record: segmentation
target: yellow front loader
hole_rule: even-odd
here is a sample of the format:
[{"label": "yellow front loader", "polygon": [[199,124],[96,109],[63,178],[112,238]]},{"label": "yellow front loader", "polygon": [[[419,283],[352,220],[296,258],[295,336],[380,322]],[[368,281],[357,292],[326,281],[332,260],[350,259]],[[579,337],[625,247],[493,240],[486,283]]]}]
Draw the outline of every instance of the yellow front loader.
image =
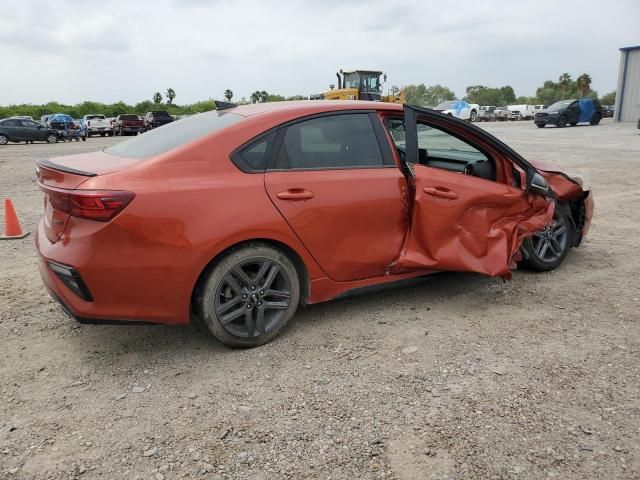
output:
[{"label": "yellow front loader", "polygon": [[[309,99],[346,100],[362,100],[379,101],[393,103],[405,103],[403,92],[395,88],[390,89],[385,96],[383,90],[382,83],[386,81],[386,75],[382,71],[362,70],[357,70],[349,72],[345,72],[341,71],[336,73],[338,81],[338,86],[330,85],[330,90],[321,94],[311,95]],[[381,83],[381,76],[383,79]]]}]

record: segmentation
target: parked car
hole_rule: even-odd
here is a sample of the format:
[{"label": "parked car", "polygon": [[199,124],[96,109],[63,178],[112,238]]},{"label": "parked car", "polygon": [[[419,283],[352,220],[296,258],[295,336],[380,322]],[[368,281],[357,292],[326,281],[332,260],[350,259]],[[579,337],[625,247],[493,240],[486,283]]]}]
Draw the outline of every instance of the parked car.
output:
[{"label": "parked car", "polygon": [[496,121],[496,113],[495,115],[496,106],[480,106],[477,119],[478,121],[482,121],[491,122]]},{"label": "parked car", "polygon": [[507,107],[511,113],[510,120],[530,120],[534,118],[535,112],[535,107],[532,105],[528,105],[511,105]]},{"label": "parked car", "polygon": [[478,104],[469,104],[468,102],[459,100],[447,101],[441,103],[433,109],[436,111],[461,119],[475,122],[480,108]]},{"label": "parked car", "polygon": [[82,120],[75,120],[70,115],[64,114],[55,114],[47,116],[47,126],[56,132],[58,136],[58,140],[86,140],[86,130],[82,124]]},{"label": "parked car", "polygon": [[165,125],[174,121],[174,118],[169,115],[166,111],[151,111],[146,114],[144,120],[144,125],[146,130],[149,130]]},{"label": "parked car", "polygon": [[602,106],[602,114],[603,118],[613,118],[614,114],[614,105],[610,105],[606,106]]},{"label": "parked car", "polygon": [[74,127],[75,125],[73,117],[69,115],[60,113],[46,116],[46,125],[50,128],[54,130],[61,131],[65,131]]},{"label": "parked car", "polygon": [[114,131],[115,135],[136,135],[141,132],[145,131],[144,121],[140,119],[137,115],[133,114],[123,114],[116,116],[114,124]]},{"label": "parked car", "polygon": [[85,115],[82,120],[84,125],[87,130],[87,135],[90,137],[97,134],[101,136],[113,136],[114,133],[111,124],[110,120],[104,115],[100,114],[92,114],[90,115]]},{"label": "parked car", "polygon": [[56,143],[59,137],[55,131],[40,123],[32,120],[17,118],[8,118],[10,119],[0,120],[0,145],[5,145],[10,142],[23,142],[45,141],[48,143]]},{"label": "parked car", "polygon": [[511,117],[511,111],[507,108],[509,107],[503,106],[505,107],[497,107],[494,111],[495,117],[496,115],[496,120],[501,121],[505,121],[510,119]]},{"label": "parked car", "polygon": [[38,183],[45,196],[44,216],[39,222],[35,239],[43,282],[67,312],[82,322],[146,321],[169,324],[201,323],[219,342],[238,347],[253,347],[272,340],[292,318],[299,304],[311,304],[332,299],[354,289],[447,270],[472,272],[509,278],[514,261],[543,272],[559,266],[571,248],[577,246],[588,231],[593,208],[592,197],[577,175],[565,174],[552,164],[529,162],[495,137],[468,122],[424,108],[389,103],[357,101],[277,102],[226,108],[195,115],[98,152],[42,160],[38,164]]},{"label": "parked car", "polygon": [[535,123],[540,129],[548,125],[555,125],[561,128],[569,125],[574,126],[580,123],[589,123],[597,126],[602,118],[602,109],[596,100],[590,99],[571,99],[557,102],[553,104],[548,108],[537,112],[534,119]]}]

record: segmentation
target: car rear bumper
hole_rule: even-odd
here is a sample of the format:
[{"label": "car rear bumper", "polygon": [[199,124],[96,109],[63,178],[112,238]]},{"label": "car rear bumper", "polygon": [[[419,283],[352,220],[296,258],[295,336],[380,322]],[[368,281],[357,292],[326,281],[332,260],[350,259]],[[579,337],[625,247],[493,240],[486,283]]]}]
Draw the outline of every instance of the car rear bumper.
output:
[{"label": "car rear bumper", "polygon": [[140,132],[144,130],[144,127],[142,126],[122,126],[124,127],[120,127],[122,131],[127,132]]},{"label": "car rear bumper", "polygon": [[[52,243],[47,239],[43,219],[39,223],[35,237],[39,268],[44,285],[69,315],[85,323],[104,323],[147,322],[173,324],[185,324],[190,322],[190,309],[191,295],[198,277],[206,261],[202,253],[183,248],[154,243],[135,236],[117,225],[78,219],[71,217],[65,231],[59,241]],[[78,278],[84,287],[86,295],[65,277],[65,269]]]}]

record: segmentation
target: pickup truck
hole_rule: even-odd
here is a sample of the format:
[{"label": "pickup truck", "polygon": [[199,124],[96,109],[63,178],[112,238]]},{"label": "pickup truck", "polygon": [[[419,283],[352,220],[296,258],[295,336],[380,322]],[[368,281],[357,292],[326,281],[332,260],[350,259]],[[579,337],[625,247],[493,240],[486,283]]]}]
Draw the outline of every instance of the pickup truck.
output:
[{"label": "pickup truck", "polygon": [[94,114],[90,115],[86,115],[82,118],[82,122],[83,126],[87,129],[87,134],[90,138],[93,134],[98,134],[103,137],[106,135],[113,136],[113,132],[110,121],[106,117],[105,115],[99,114]]},{"label": "pickup truck", "polygon": [[511,118],[511,113],[507,106],[503,106],[505,107],[497,107],[494,111],[495,116],[497,121],[505,121]]},{"label": "pickup truck", "polygon": [[480,106],[480,111],[479,109],[477,120],[480,121],[484,121],[491,122],[496,121],[496,113],[495,115],[496,106]]},{"label": "pickup truck", "polygon": [[138,115],[132,114],[124,114],[116,116],[114,123],[114,131],[115,135],[136,135],[141,132],[144,132],[145,128],[144,121],[139,118]]},{"label": "pickup truck", "polygon": [[174,118],[169,115],[166,111],[151,111],[146,114],[144,118],[144,125],[146,130],[148,130],[159,127],[174,121]]}]

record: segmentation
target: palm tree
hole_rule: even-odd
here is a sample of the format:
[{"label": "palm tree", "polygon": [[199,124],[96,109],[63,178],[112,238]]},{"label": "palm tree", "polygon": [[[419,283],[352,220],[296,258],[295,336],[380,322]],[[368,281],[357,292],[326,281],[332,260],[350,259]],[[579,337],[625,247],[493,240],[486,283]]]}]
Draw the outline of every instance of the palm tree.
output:
[{"label": "palm tree", "polygon": [[254,91],[250,96],[251,103],[256,103],[260,102],[261,96],[261,92],[259,91]]},{"label": "palm tree", "polygon": [[263,90],[264,91],[259,92],[260,94],[260,102],[263,103],[267,102],[268,100],[268,96],[269,96],[267,92]]},{"label": "palm tree", "polygon": [[233,92],[229,89],[226,89],[224,92],[224,96],[227,101],[230,102],[233,96]]},{"label": "palm tree", "polygon": [[168,100],[167,104],[172,105],[173,100],[176,96],[175,92],[172,88],[168,88],[165,94]]},{"label": "palm tree", "polygon": [[569,73],[563,73],[559,78],[558,83],[562,90],[562,99],[565,99],[565,92],[567,88],[571,86],[572,81],[571,77]]},{"label": "palm tree", "polygon": [[160,92],[156,92],[152,97],[154,104],[158,104],[162,103],[162,96]]},{"label": "palm tree", "polygon": [[590,89],[590,85],[592,80],[591,78],[588,74],[584,73],[578,77],[576,81],[578,87],[581,93],[581,97],[585,97],[589,91]]}]

